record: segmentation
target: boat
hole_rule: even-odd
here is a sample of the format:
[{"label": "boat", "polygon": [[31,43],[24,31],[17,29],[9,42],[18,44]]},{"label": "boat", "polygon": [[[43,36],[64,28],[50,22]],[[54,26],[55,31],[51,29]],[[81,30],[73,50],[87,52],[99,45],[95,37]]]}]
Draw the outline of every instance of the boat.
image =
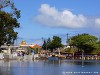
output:
[{"label": "boat", "polygon": [[53,56],[48,57],[48,60],[59,60],[59,57],[54,56],[56,55],[51,55]]}]

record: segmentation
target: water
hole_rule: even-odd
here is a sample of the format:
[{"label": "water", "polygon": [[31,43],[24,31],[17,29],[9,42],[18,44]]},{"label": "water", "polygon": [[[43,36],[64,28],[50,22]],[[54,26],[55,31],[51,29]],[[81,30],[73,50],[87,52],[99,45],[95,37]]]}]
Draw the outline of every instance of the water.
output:
[{"label": "water", "polygon": [[88,60],[83,61],[79,60],[64,60],[52,61],[44,60],[38,61],[40,60],[32,61],[28,61],[30,60],[24,61],[19,61],[15,60],[9,61],[4,61],[0,60],[0,75],[100,75],[100,60],[93,60],[89,61],[91,60],[86,61]]}]

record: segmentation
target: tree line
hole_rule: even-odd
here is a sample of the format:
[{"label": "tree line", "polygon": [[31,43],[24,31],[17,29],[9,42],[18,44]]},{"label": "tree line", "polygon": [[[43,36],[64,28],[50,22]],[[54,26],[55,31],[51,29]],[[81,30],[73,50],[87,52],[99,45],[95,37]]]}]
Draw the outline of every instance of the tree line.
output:
[{"label": "tree line", "polygon": [[[89,53],[93,51],[93,50],[97,50],[100,51],[100,40],[95,36],[85,33],[81,34],[80,34],[73,36],[66,40],[67,41],[69,46],[72,47],[76,48],[80,51],[84,51],[85,53]],[[60,47],[64,47],[64,45],[62,43],[61,38],[57,36],[53,36],[53,37],[52,41],[49,37],[46,41],[45,39],[44,42],[42,46],[43,49],[45,50],[49,50],[53,51],[53,49],[60,48]]]}]

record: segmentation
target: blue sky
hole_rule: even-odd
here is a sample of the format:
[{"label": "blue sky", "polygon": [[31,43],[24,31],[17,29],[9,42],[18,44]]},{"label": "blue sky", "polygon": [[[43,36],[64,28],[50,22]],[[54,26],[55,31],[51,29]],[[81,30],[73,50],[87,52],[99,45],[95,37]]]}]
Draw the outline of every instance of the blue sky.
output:
[{"label": "blue sky", "polygon": [[66,34],[69,33],[69,37],[75,35],[82,33],[87,33],[95,35],[100,36],[100,30],[99,32],[100,26],[100,0],[14,0],[15,5],[20,11],[21,9],[21,18],[19,20],[21,27],[18,29],[15,30],[19,32],[18,37],[19,37],[18,42],[20,42],[22,40],[26,40],[28,44],[33,43],[41,44],[42,42],[42,38],[47,39],[45,38],[51,37],[52,39],[52,36],[56,35],[61,37],[64,44],[65,44],[66,38]]}]

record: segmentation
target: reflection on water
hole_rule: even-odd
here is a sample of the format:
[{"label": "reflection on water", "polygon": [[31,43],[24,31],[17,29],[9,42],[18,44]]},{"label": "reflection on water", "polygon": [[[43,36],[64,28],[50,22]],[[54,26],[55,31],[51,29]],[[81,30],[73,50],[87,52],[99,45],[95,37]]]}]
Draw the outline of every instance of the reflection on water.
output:
[{"label": "reflection on water", "polygon": [[11,69],[10,64],[11,66],[10,62],[6,61],[0,61],[0,75],[13,75],[13,72],[12,74]]},{"label": "reflection on water", "polygon": [[[44,60],[40,61],[36,60],[37,61],[19,61],[15,60],[9,61],[4,61],[0,60],[0,75],[100,75],[99,71],[100,67],[100,61],[98,60],[93,60],[89,61],[91,60],[86,61],[88,60],[83,61],[79,60],[66,60],[50,61],[46,60],[42,61]],[[76,74],[73,72],[85,72],[84,74],[80,73],[82,74],[78,73]],[[90,72],[92,73],[87,73]],[[93,73],[96,72],[98,73]],[[83,66],[85,67],[82,67]]]}]

